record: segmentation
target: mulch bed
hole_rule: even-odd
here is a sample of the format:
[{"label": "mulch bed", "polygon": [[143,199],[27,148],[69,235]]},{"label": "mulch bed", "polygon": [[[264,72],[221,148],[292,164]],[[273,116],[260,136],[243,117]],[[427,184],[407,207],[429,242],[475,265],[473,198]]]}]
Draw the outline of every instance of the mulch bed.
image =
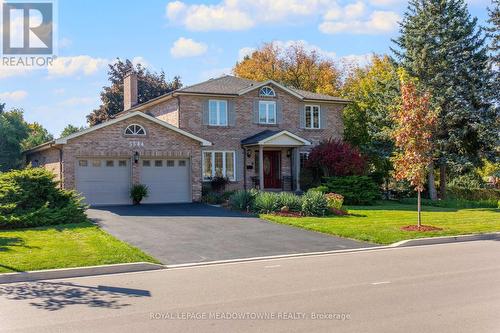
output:
[{"label": "mulch bed", "polygon": [[419,227],[416,225],[408,225],[410,226],[405,226],[400,228],[401,230],[406,231],[417,231],[421,232],[432,231],[439,231],[444,229],[427,225],[422,225]]}]

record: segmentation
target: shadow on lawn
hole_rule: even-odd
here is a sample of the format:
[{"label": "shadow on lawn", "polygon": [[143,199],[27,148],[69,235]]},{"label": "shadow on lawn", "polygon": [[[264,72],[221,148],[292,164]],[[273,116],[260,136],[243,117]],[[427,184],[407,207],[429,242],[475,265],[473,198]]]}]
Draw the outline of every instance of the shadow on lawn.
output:
[{"label": "shadow on lawn", "polygon": [[4,286],[0,286],[0,297],[4,297],[10,300],[31,300],[30,305],[40,309],[51,311],[55,311],[71,305],[86,305],[90,307],[97,307],[113,309],[117,309],[131,305],[125,300],[140,297],[151,297],[149,290],[124,288],[98,285],[97,287],[81,285],[71,283],[39,282],[30,282],[28,283],[13,284]]}]

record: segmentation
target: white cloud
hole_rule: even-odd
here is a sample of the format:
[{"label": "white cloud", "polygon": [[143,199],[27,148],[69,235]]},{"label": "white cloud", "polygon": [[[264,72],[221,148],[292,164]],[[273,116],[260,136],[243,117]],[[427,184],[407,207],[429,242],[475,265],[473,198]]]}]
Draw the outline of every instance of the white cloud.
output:
[{"label": "white cloud", "polygon": [[65,94],[65,91],[67,91],[63,88],[56,88],[58,89],[54,89],[53,92],[54,95],[61,95]]},{"label": "white cloud", "polygon": [[369,53],[367,54],[359,54],[361,55],[353,54],[340,57],[339,56],[339,60],[343,63],[352,64],[362,66],[364,66],[370,63],[373,57],[373,53]]},{"label": "white cloud", "polygon": [[279,41],[274,41],[275,45],[281,48],[287,48],[293,45],[297,44],[301,44],[304,48],[305,50],[309,52],[313,51],[317,53],[319,55],[323,57],[329,58],[333,58],[336,57],[336,53],[332,51],[325,50],[318,46],[310,43],[304,40],[295,40],[281,41],[277,40]]},{"label": "white cloud", "polygon": [[71,46],[72,44],[72,40],[66,37],[62,37],[58,42],[58,48],[62,49],[63,48],[67,48]]},{"label": "white cloud", "polygon": [[338,21],[326,21],[319,25],[319,30],[322,32],[328,34],[346,33],[361,34],[375,34],[391,32],[395,29],[400,18],[397,13],[390,11],[375,11],[366,19],[353,19],[355,20],[342,19]]},{"label": "white cloud", "polygon": [[238,55],[238,61],[242,61],[246,56],[251,56],[251,55],[256,49],[257,48],[249,47],[244,47],[240,49],[239,48]]},{"label": "white cloud", "polygon": [[86,55],[79,55],[81,56],[64,57],[60,57],[56,58],[52,65],[48,67],[49,76],[69,76],[82,74],[85,75],[90,75],[95,73],[110,63],[110,60],[102,58],[94,58],[90,56]]},{"label": "white cloud", "polygon": [[15,90],[17,91],[5,92],[0,93],[0,101],[6,101],[15,102],[20,101],[26,98],[28,94],[26,91],[22,90]]},{"label": "white cloud", "polygon": [[147,62],[145,58],[141,56],[137,56],[132,59],[132,63],[135,67],[137,64],[141,64],[143,68],[144,67],[148,67],[150,66],[149,62]]},{"label": "white cloud", "polygon": [[253,27],[257,24],[263,22],[281,22],[289,19],[294,16],[306,16],[315,14],[324,4],[332,2],[332,0],[275,0],[271,1],[267,0],[225,0],[215,4],[189,4],[179,1],[169,2],[166,7],[166,16],[170,22],[182,25],[188,29],[197,31],[218,30],[245,30]]},{"label": "white cloud", "polygon": [[202,71],[200,76],[200,80],[204,81],[213,78],[217,78],[223,76],[223,75],[227,75],[232,73],[232,68],[230,67],[225,67],[223,68],[215,68],[208,70]]},{"label": "white cloud", "polygon": [[171,55],[175,58],[194,57],[202,55],[206,52],[208,48],[206,44],[199,42],[197,42],[192,39],[181,37],[177,40],[176,40],[170,50]]}]

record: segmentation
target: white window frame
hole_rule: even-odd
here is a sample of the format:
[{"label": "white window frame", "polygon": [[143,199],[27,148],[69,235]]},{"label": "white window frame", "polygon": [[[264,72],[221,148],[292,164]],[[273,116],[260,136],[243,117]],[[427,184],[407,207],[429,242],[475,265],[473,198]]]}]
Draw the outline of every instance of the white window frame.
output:
[{"label": "white window frame", "polygon": [[[129,136],[146,136],[146,132],[145,128],[141,125],[137,124],[131,124],[125,128],[124,135]],[[130,129],[132,133],[128,133],[126,132]],[[142,133],[139,134],[138,132],[141,131],[142,129]],[[132,130],[133,127],[136,130]]]},{"label": "white window frame", "polygon": [[[227,178],[231,181],[236,181],[236,152],[234,151],[207,150],[202,150],[202,175],[203,181],[209,181],[215,176],[215,153],[222,153],[222,165],[223,169],[222,173],[223,177],[226,177],[226,159],[227,153],[233,153],[233,178]],[[206,153],[210,153],[211,169],[212,173],[210,178],[205,177],[205,162],[206,156],[205,158]]]},{"label": "white window frame", "polygon": [[[276,101],[261,100],[259,101],[258,110],[258,114],[259,124],[276,124],[277,122],[277,110]],[[260,112],[261,104],[266,105],[265,114],[266,112],[266,120],[265,122],[261,122]],[[269,114],[270,108],[269,110],[269,105],[274,105],[274,122],[270,122],[269,119]]]},{"label": "white window frame", "polygon": [[[276,97],[276,95],[275,91],[272,87],[268,86],[263,86],[265,87],[260,88],[259,92],[259,96],[264,97]],[[263,92],[267,89],[268,92],[272,92],[270,93],[271,94]]]},{"label": "white window frame", "polygon": [[[208,122],[209,126],[228,126],[228,113],[229,113],[227,100],[215,99],[210,99],[208,103]],[[213,102],[217,103],[216,104],[216,116],[215,123],[211,123],[211,113],[210,106]],[[224,123],[220,122],[224,119],[221,119],[221,109],[219,104],[224,103],[226,107],[226,114],[225,121]]]},{"label": "white window frame", "polygon": [[[304,112],[304,124],[306,129],[321,129],[321,109],[320,105],[307,104],[309,105],[305,105]],[[318,108],[318,127],[314,127],[314,108]],[[311,122],[308,127],[307,120],[307,113],[310,112],[310,116]]]}]

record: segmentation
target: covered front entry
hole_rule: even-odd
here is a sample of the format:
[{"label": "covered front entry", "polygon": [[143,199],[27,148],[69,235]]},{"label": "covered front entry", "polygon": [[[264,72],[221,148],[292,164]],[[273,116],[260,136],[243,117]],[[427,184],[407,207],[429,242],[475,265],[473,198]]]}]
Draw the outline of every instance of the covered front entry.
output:
[{"label": "covered front entry", "polygon": [[140,166],[140,182],[148,187],[148,197],[143,200],[143,203],[184,203],[192,201],[190,175],[190,166],[189,159],[142,159]]},{"label": "covered front entry", "polygon": [[[276,131],[266,130],[241,141],[242,147],[246,150],[245,157],[245,170],[250,177],[245,177],[245,187],[248,187],[249,179],[251,187],[255,187],[264,190],[283,190],[288,191],[293,190],[300,191],[300,165],[299,150],[301,147],[311,145],[310,142],[294,134],[287,131]],[[254,154],[254,159],[250,158]]]}]

